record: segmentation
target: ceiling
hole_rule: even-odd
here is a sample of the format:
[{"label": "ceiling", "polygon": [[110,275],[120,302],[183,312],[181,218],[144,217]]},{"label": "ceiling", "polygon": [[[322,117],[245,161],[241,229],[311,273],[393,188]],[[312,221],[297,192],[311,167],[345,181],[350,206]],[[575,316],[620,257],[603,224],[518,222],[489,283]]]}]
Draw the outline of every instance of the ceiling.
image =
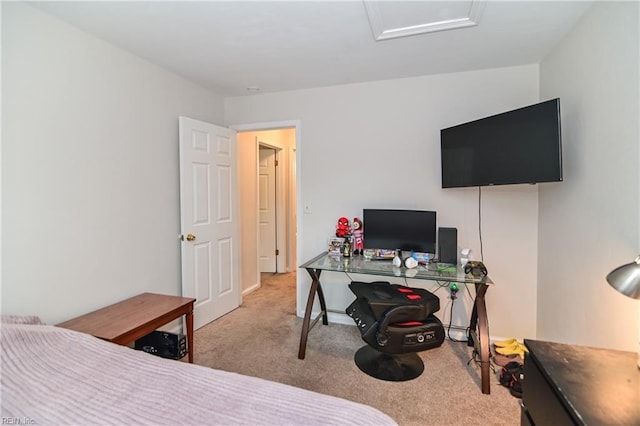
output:
[{"label": "ceiling", "polygon": [[[539,63],[563,37],[592,3],[588,1],[411,1],[235,1],[163,1],[151,2],[107,1],[35,2],[31,4],[79,28],[224,96],[235,96],[436,74]],[[467,25],[457,29],[445,29],[450,23]]]}]

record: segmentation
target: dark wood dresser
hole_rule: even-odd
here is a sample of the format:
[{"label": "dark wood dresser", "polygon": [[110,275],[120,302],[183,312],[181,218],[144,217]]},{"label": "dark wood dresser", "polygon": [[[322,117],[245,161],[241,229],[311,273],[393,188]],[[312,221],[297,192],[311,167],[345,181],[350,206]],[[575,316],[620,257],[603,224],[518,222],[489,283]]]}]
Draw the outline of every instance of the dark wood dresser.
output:
[{"label": "dark wood dresser", "polygon": [[521,425],[640,425],[640,371],[637,366],[637,357],[636,353],[532,340],[524,340],[529,352],[525,359],[525,373],[523,391]]}]

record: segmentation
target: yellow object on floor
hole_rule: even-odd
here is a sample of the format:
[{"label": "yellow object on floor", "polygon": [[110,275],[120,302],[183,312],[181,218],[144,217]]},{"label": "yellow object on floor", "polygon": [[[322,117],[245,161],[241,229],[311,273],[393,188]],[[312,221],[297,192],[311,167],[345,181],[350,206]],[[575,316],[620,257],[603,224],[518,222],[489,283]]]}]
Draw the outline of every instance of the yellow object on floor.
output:
[{"label": "yellow object on floor", "polygon": [[517,341],[509,346],[501,347],[496,346],[495,351],[502,355],[518,355],[522,358],[524,358],[524,354],[528,351],[524,344],[518,343]]},{"label": "yellow object on floor", "polygon": [[511,346],[516,343],[520,343],[515,338],[511,338],[502,341],[496,342],[493,344],[497,347],[504,347]]}]

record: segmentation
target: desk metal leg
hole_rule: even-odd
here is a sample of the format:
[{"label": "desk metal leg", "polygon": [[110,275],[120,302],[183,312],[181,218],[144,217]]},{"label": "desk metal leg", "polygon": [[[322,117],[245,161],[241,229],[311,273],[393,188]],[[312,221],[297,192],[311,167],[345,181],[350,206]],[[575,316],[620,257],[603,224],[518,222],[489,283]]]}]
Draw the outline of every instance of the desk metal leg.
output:
[{"label": "desk metal leg", "polygon": [[[312,279],[312,283],[310,288],[304,316],[299,347],[298,359],[305,359],[307,339],[309,331],[317,322],[322,317],[323,325],[328,325],[328,319],[325,299],[319,279],[322,271],[309,268],[307,270]],[[318,294],[321,311],[317,317],[311,321],[311,315],[316,292]]]},{"label": "desk metal leg", "polygon": [[469,338],[468,346],[473,346],[475,351],[479,354],[480,358],[481,376],[481,386],[483,394],[490,394],[490,358],[488,321],[485,300],[485,296],[488,286],[485,284],[476,284],[476,295],[473,309],[470,321]]}]

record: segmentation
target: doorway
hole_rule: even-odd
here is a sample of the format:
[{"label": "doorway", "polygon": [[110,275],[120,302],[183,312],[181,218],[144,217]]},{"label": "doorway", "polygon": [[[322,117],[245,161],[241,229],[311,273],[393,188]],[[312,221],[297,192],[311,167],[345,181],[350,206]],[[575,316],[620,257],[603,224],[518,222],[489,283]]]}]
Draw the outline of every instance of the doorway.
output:
[{"label": "doorway", "polygon": [[[297,207],[298,203],[296,167],[297,157],[296,145],[298,136],[298,125],[290,122],[243,126],[230,126],[238,131],[239,180],[238,178],[242,260],[241,271],[243,296],[261,287],[260,272],[280,273],[295,272],[297,268],[297,240],[298,220]],[[265,161],[271,159],[274,163],[272,178],[268,176],[268,170],[262,171]],[[269,251],[275,255],[268,257]]]}]

